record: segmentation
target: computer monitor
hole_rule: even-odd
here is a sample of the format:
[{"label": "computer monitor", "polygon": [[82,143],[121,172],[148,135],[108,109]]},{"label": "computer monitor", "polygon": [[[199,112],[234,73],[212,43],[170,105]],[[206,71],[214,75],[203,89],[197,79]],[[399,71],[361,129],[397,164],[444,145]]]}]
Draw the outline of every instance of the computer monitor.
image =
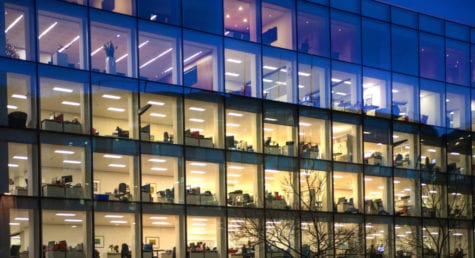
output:
[{"label": "computer monitor", "polygon": [[68,175],[66,176],[62,176],[61,178],[61,182],[64,184],[71,183],[73,182],[73,178],[72,175]]}]

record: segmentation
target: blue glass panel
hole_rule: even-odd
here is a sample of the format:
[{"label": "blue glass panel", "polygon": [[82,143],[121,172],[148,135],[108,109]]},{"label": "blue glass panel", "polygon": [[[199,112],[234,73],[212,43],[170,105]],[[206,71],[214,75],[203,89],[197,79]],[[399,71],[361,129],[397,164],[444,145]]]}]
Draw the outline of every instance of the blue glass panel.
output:
[{"label": "blue glass panel", "polygon": [[138,15],[139,17],[153,21],[178,25],[180,24],[181,16],[179,11],[181,8],[181,1],[171,0],[148,0],[144,1],[138,1]]},{"label": "blue glass panel", "polygon": [[[472,87],[475,87],[475,65],[472,61],[471,66],[471,83]],[[475,60],[475,45],[472,45],[471,48],[471,60],[473,60]]]},{"label": "blue glass panel", "polygon": [[392,26],[392,67],[394,71],[405,73],[413,75],[418,75],[418,45],[417,32],[414,30],[403,28],[404,27]]},{"label": "blue glass panel", "polygon": [[417,28],[418,24],[417,14],[414,12],[396,7],[392,7],[391,10],[391,19],[393,23],[397,24],[414,28]]},{"label": "blue glass panel", "polygon": [[183,0],[183,25],[186,27],[218,34],[222,33],[223,29],[223,9],[221,0],[204,0],[200,1],[192,0]]},{"label": "blue glass panel", "polygon": [[420,73],[421,77],[429,78],[439,80],[444,80],[445,76],[444,40],[440,37],[421,33],[420,38]]},{"label": "blue glass panel", "polygon": [[385,21],[389,21],[390,15],[390,6],[389,6],[385,4],[370,0],[362,0],[362,15],[365,16],[383,20]]},{"label": "blue glass panel", "polygon": [[419,26],[420,30],[442,35],[444,34],[444,21],[437,18],[421,14],[419,17]]},{"label": "blue glass panel", "polygon": [[469,45],[458,41],[448,40],[446,42],[446,81],[450,83],[454,83],[458,84],[467,85],[469,84],[469,71],[470,67],[469,52]]},{"label": "blue glass panel", "polygon": [[331,0],[331,5],[332,7],[356,13],[360,13],[360,0]]},{"label": "blue glass panel", "polygon": [[297,41],[298,45],[298,49],[300,52],[324,56],[329,56],[329,22],[328,15],[329,17],[328,9],[315,5],[307,4],[299,2],[298,9],[297,27],[298,31],[298,37]]},{"label": "blue glass panel", "polygon": [[367,19],[364,19],[363,22],[363,64],[370,66],[378,67],[386,69],[389,69],[390,63],[390,52],[389,48],[390,44],[390,40],[389,25],[385,23],[375,21]]},{"label": "blue glass panel", "polygon": [[361,63],[361,54],[360,21],[359,17],[352,15],[336,11],[332,11],[331,30],[331,36],[332,58],[337,59],[344,61],[357,63]]},{"label": "blue glass panel", "polygon": [[470,32],[469,27],[463,25],[450,22],[446,22],[445,27],[445,32],[447,37],[449,37],[465,41],[469,41],[470,37]]}]

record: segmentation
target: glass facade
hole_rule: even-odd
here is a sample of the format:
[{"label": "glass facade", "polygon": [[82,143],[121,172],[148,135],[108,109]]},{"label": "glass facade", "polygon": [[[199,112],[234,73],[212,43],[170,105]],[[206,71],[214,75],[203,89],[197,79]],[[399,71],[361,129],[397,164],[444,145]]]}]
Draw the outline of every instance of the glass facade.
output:
[{"label": "glass facade", "polygon": [[80,258],[271,257],[475,257],[474,190],[475,141],[471,134],[475,129],[475,28],[367,0],[333,1],[273,0],[88,0],[4,0],[0,2],[1,21],[0,58],[0,166],[5,173],[0,173],[0,258]]}]

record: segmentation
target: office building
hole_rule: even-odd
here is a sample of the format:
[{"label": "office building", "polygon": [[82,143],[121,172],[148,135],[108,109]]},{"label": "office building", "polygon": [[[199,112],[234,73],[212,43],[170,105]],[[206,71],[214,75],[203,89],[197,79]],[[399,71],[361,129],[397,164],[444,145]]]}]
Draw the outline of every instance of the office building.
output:
[{"label": "office building", "polygon": [[472,131],[475,126],[475,28],[465,25],[370,0],[25,0],[1,0],[0,81],[0,257],[42,258],[99,257],[115,258],[128,250],[130,257],[305,257],[430,257],[474,257],[473,197],[474,168]]}]

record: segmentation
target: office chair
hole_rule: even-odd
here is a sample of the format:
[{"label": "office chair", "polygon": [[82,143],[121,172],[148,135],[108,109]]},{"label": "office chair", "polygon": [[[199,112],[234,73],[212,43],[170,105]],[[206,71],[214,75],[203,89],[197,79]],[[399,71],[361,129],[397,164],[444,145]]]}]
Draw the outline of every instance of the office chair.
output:
[{"label": "office chair", "polygon": [[120,183],[118,187],[118,190],[116,194],[115,193],[115,197],[121,199],[119,200],[127,201],[130,194],[130,192],[126,189],[128,188],[126,183]]},{"label": "office chair", "polygon": [[27,113],[19,111],[15,111],[8,114],[8,124],[10,127],[17,128],[26,128],[27,114]]}]

